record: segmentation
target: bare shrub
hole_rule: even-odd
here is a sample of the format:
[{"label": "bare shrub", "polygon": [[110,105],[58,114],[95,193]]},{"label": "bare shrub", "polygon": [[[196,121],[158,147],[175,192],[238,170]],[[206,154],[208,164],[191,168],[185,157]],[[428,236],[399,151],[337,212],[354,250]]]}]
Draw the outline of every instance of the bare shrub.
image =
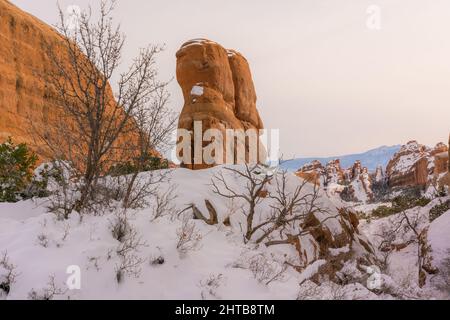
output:
[{"label": "bare shrub", "polygon": [[201,292],[201,296],[203,300],[207,300],[208,298],[212,297],[216,299],[220,299],[221,298],[217,295],[217,291],[222,284],[224,283],[225,279],[222,274],[218,274],[216,275],[212,274],[206,279],[200,281],[199,286],[202,290]]},{"label": "bare shrub", "polygon": [[177,197],[175,193],[176,187],[171,185],[165,192],[161,193],[157,192],[155,196],[155,205],[153,208],[153,215],[152,220],[155,220],[161,217],[174,214],[176,210],[176,206],[174,203],[174,201]]},{"label": "bare shrub", "polygon": [[380,269],[383,273],[387,272],[389,268],[390,260],[392,254],[395,249],[396,251],[396,247],[394,244],[396,236],[385,224],[382,224],[381,229],[379,233],[375,235],[381,240],[378,246],[379,253],[378,258],[379,256],[379,265]]},{"label": "bare shrub", "polygon": [[242,212],[243,208],[243,207],[238,205],[238,201],[234,199],[232,199],[227,202],[227,210],[226,217],[223,222],[224,225],[227,226],[231,226],[231,217],[235,215],[240,211]]},{"label": "bare shrub", "polygon": [[126,210],[120,210],[114,214],[114,217],[112,221],[110,221],[110,228],[113,238],[122,243],[125,239],[130,230],[129,218]]},{"label": "bare shrub", "polygon": [[163,265],[165,262],[165,258],[161,255],[157,257],[152,257],[150,261],[151,261],[150,264],[154,266],[159,265]]},{"label": "bare shrub", "polygon": [[382,293],[387,294],[398,300],[408,300],[429,299],[431,298],[431,294],[420,287],[417,282],[417,272],[414,268],[410,268],[405,270],[399,275],[395,281],[389,277],[383,277],[382,287],[380,289],[378,293]]},{"label": "bare shrub", "polygon": [[388,250],[388,251],[381,252],[379,256],[380,259],[379,260],[380,271],[387,274],[391,260],[392,252],[393,252],[392,250]]},{"label": "bare shrub", "polygon": [[346,293],[345,286],[344,286],[331,282],[330,284],[330,288],[331,300],[339,301],[342,300],[346,300]]},{"label": "bare shrub", "polygon": [[297,300],[313,300],[320,299],[318,298],[322,295],[322,291],[321,289],[318,285],[313,282],[309,280],[307,280],[300,285],[300,289],[299,292],[297,296]]},{"label": "bare shrub", "polygon": [[45,248],[47,248],[49,244],[49,240],[47,235],[43,233],[41,234],[39,234],[37,238],[38,244]]},{"label": "bare shrub", "polygon": [[116,274],[116,279],[118,283],[121,283],[125,275],[130,276],[139,277],[141,273],[141,267],[144,262],[145,264],[145,259],[140,257],[138,254],[141,248],[147,246],[147,245],[138,234],[138,233],[134,228],[128,227],[126,233],[116,251],[117,255],[121,262],[117,265],[115,270]]},{"label": "bare shrub", "polygon": [[[245,164],[245,168],[241,170],[233,168],[224,168],[212,178],[212,182],[213,192],[225,198],[233,200],[242,200],[246,205],[243,211],[243,213],[246,217],[247,222],[245,234],[245,240],[249,242],[256,231],[254,228],[254,222],[257,205],[262,202],[263,198],[264,190],[273,177],[266,174],[261,165],[251,165]],[[243,192],[232,188],[222,172],[226,171],[232,174],[240,186],[243,186]]]},{"label": "bare shrub", "polygon": [[194,251],[199,249],[202,238],[201,233],[197,229],[194,222],[190,220],[187,216],[183,217],[181,228],[178,229],[177,232],[178,239],[176,247],[178,251],[181,255],[186,255],[190,251]]},{"label": "bare shrub", "polygon": [[427,274],[433,275],[438,273],[438,269],[433,265],[432,251],[428,239],[428,219],[427,215],[421,214],[420,208],[403,211],[390,218],[388,225],[383,225],[381,232],[377,235],[381,240],[379,245],[379,249],[384,259],[385,270],[389,261],[390,254],[394,251],[399,251],[411,245],[416,245],[417,266],[418,270],[417,281],[420,287],[424,286],[427,278]]},{"label": "bare shrub", "polygon": [[125,275],[139,277],[141,270],[141,265],[146,261],[139,256],[140,249],[147,246],[146,242],[142,240],[137,231],[131,224],[129,220],[130,213],[125,208],[120,211],[116,212],[114,218],[110,223],[110,227],[112,235],[120,243],[116,250],[116,253],[120,260],[120,262],[115,269],[117,283],[121,283]]},{"label": "bare shrub", "polygon": [[89,269],[90,267],[91,266],[95,268],[96,271],[100,271],[101,269],[99,265],[99,262],[101,258],[100,256],[92,256],[88,257],[88,264],[91,265],[87,268]]},{"label": "bare shrub", "polygon": [[47,287],[44,288],[39,291],[34,290],[33,288],[28,294],[28,299],[31,300],[53,300],[55,296],[62,295],[64,295],[67,291],[67,289],[64,290],[57,286],[55,282],[55,277],[51,276],[48,283],[47,282]]},{"label": "bare shrub", "polygon": [[79,187],[76,181],[76,175],[70,165],[70,164],[65,161],[54,160],[50,165],[50,167],[47,172],[49,188],[49,196],[46,202],[47,211],[55,214],[58,220],[67,220],[74,207],[77,200],[77,190]]},{"label": "bare shrub", "polygon": [[289,267],[287,263],[280,263],[274,260],[269,260],[265,255],[261,254],[257,254],[250,259],[249,264],[249,269],[252,273],[255,279],[259,282],[268,285],[275,281],[285,281],[285,273]]},{"label": "bare shrub", "polygon": [[[304,180],[291,191],[288,186],[288,175],[287,171],[282,171],[276,175],[276,185],[275,192],[271,193],[270,197],[275,203],[271,205],[272,211],[270,216],[258,225],[254,227],[254,231],[260,230],[260,236],[257,238],[256,243],[261,243],[272,235],[275,231],[283,238],[287,241],[291,238],[293,233],[297,233],[297,237],[309,233],[310,230],[302,228],[301,226],[309,216],[319,212],[327,212],[318,205],[319,191],[319,187],[314,185],[311,191],[305,191],[308,181]],[[271,245],[270,241],[267,245]]]},{"label": "bare shrub", "polygon": [[162,265],[166,262],[165,261],[164,255],[160,247],[157,247],[158,251],[159,252],[155,254],[155,253],[151,255],[149,259],[150,263],[151,266],[155,266]]},{"label": "bare shrub", "polygon": [[9,294],[13,285],[16,281],[16,279],[18,275],[17,270],[17,266],[11,263],[9,259],[9,257],[6,251],[0,256],[0,292],[2,291],[7,295]]},{"label": "bare shrub", "polygon": [[[308,234],[312,231],[311,228],[304,228],[303,225],[307,218],[316,213],[326,213],[326,210],[321,207],[318,201],[319,197],[319,187],[309,184],[307,180],[296,179],[289,184],[289,173],[281,170],[273,175],[268,176],[260,166],[249,167],[247,164],[244,170],[225,168],[242,180],[239,185],[246,181],[246,187],[241,191],[232,188],[221,172],[214,177],[212,181],[213,190],[216,194],[232,200],[238,200],[247,204],[242,212],[247,218],[247,225],[245,233],[245,241],[253,240],[257,243],[264,243],[268,246],[283,244],[292,244],[292,239]],[[271,199],[271,211],[267,216],[262,213],[256,216],[255,208],[265,198]],[[275,191],[267,191],[268,184],[275,181]],[[339,214],[326,217],[321,224],[332,218],[338,218]]]},{"label": "bare shrub", "polygon": [[394,220],[394,227],[392,231],[396,236],[405,237],[410,235],[406,243],[408,244],[412,243],[416,244],[417,248],[418,283],[420,287],[424,287],[427,278],[426,274],[436,274],[439,270],[433,266],[432,260],[431,247],[428,241],[428,227],[424,226],[421,220],[423,218],[420,213],[420,210],[415,210],[409,214],[405,211],[401,212]]},{"label": "bare shrub", "polygon": [[63,242],[66,241],[68,236],[69,236],[70,232],[70,226],[71,225],[68,224],[64,225],[64,227],[62,237],[61,239]]}]

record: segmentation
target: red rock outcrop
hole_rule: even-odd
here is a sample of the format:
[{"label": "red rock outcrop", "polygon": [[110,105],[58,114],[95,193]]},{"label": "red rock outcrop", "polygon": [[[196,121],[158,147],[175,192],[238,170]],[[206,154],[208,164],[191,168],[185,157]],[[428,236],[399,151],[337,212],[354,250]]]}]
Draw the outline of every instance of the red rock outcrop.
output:
[{"label": "red rock outcrop", "polygon": [[374,196],[372,189],[372,178],[369,173],[367,168],[362,166],[360,161],[356,161],[352,167],[347,169],[342,169],[339,158],[330,162],[325,167],[317,160],[305,165],[299,170],[296,173],[297,176],[308,181],[322,186],[327,191],[329,195],[333,195],[337,194],[347,201],[369,201],[373,200]]},{"label": "red rock outcrop", "polygon": [[399,187],[425,187],[429,183],[431,179],[444,172],[447,163],[445,159],[445,154],[448,154],[448,147],[442,143],[438,143],[434,148],[430,148],[415,141],[411,141],[405,145],[396,153],[387,166],[386,172],[389,182],[389,186],[394,188]]},{"label": "red rock outcrop", "polygon": [[[72,70],[70,62],[62,36],[54,29],[31,15],[21,10],[6,0],[0,0],[0,125],[0,142],[11,136],[15,142],[26,142],[39,154],[41,162],[47,158],[46,150],[35,144],[36,130],[31,128],[30,121],[34,128],[51,127],[56,120],[57,106],[56,96],[43,79],[43,75],[49,72],[52,68],[52,63],[46,52],[45,43],[50,43],[54,45],[54,50],[57,56],[67,61],[68,70]],[[108,101],[115,102],[111,88],[108,85]],[[126,139],[131,137],[122,137]]]},{"label": "red rock outcrop", "polygon": [[[204,39],[196,39],[185,43],[177,53],[177,79],[184,95],[184,106],[179,119],[178,127],[193,132],[195,121],[202,121],[202,134],[209,129],[218,129],[223,135],[223,144],[225,151],[226,129],[239,129],[243,130],[254,129],[258,130],[263,129],[263,124],[256,107],[256,94],[248,62],[241,54],[235,51],[226,49],[217,43]],[[182,166],[194,169],[200,169],[213,166],[215,164],[194,164],[194,145],[192,141],[191,153],[188,157],[191,163],[182,162]],[[246,144],[246,161],[248,154],[249,148]],[[224,151],[224,163],[227,156]],[[204,142],[203,147],[207,146],[208,142]]]},{"label": "red rock outcrop", "polygon": [[362,166],[361,161],[356,161],[350,171],[350,175],[348,181],[355,194],[355,196],[358,200],[369,201],[373,200],[374,196],[372,189],[372,179],[367,168]]},{"label": "red rock outcrop", "polygon": [[58,38],[57,33],[50,27],[4,0],[0,0],[0,37],[1,41],[0,52],[0,140],[4,140],[11,135],[16,141],[30,143],[32,138],[27,131],[28,126],[27,115],[35,116],[35,121],[42,121],[48,117],[52,103],[46,96],[43,82],[40,77],[46,66],[46,57],[42,45],[44,38]]},{"label": "red rock outcrop", "polygon": [[309,164],[307,164],[295,173],[297,176],[309,182],[320,186],[321,182],[321,178],[323,174],[324,170],[324,168],[320,161],[315,160]]},{"label": "red rock outcrop", "polygon": [[325,189],[329,196],[339,195],[344,201],[358,201],[369,202],[375,199],[374,191],[385,188],[401,188],[418,187],[425,188],[432,185],[445,185],[450,186],[449,154],[449,148],[443,143],[439,143],[433,148],[422,145],[415,141],[410,141],[399,150],[393,157],[388,164],[385,173],[382,167],[378,167],[375,173],[369,173],[368,169],[362,166],[360,161],[356,161],[353,166],[347,169],[342,169],[340,163],[339,159],[331,161],[324,167],[318,160],[307,164],[297,171],[296,175],[301,178],[321,186]]}]

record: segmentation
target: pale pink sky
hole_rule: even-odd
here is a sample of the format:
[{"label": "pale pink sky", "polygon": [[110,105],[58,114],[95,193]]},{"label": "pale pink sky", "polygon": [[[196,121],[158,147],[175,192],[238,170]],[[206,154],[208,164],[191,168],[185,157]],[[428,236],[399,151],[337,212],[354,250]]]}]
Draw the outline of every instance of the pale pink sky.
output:
[{"label": "pale pink sky", "polygon": [[[267,128],[281,128],[281,148],[285,159],[294,156],[326,156],[358,152],[382,145],[400,144],[415,139],[422,143],[433,145],[439,141],[446,141],[450,130],[450,2],[446,0],[344,0],[294,0],[290,1],[238,0],[219,1],[207,0],[167,0],[163,1],[119,0],[116,14],[127,37],[124,61],[126,65],[139,49],[149,43],[166,43],[166,51],[160,56],[159,65],[161,76],[166,79],[174,77],[176,64],[175,53],[181,44],[189,39],[203,37],[216,41],[228,48],[236,49],[246,56],[250,63],[258,95],[258,107]],[[55,24],[57,17],[56,0],[12,0],[16,5],[50,24]],[[381,10],[381,31],[374,31],[366,28],[367,8],[376,4]],[[180,111],[183,103],[181,92],[175,80],[170,87],[173,109]],[[60,0],[62,8],[74,4],[84,8],[91,3],[95,9],[100,1],[76,0]]]}]

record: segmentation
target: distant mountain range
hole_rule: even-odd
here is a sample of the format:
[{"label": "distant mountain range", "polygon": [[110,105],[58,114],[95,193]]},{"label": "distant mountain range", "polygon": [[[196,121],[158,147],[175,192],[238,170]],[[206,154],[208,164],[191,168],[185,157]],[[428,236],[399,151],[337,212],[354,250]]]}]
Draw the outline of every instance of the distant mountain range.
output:
[{"label": "distant mountain range", "polygon": [[300,158],[289,160],[283,163],[282,167],[290,171],[295,171],[301,168],[302,166],[315,160],[319,161],[324,165],[330,161],[336,159],[340,159],[342,168],[346,168],[350,167],[356,162],[354,161],[361,160],[362,166],[367,167],[369,171],[376,171],[377,166],[381,165],[384,169],[390,160],[396,152],[400,151],[401,145],[397,145],[395,146],[383,146],[363,153],[340,156],[336,156],[323,158],[316,158],[312,157],[306,158]]}]

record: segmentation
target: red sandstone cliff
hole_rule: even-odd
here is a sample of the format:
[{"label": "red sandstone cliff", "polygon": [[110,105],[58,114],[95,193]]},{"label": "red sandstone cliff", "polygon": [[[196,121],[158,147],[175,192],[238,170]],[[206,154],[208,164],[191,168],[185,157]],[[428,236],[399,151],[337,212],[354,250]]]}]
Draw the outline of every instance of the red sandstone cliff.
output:
[{"label": "red sandstone cliff", "polygon": [[[51,27],[29,14],[21,10],[6,0],[0,0],[0,125],[0,141],[4,141],[10,136],[17,142],[24,142],[29,143],[41,158],[46,158],[45,150],[34,145],[36,131],[30,127],[30,120],[35,128],[51,127],[56,118],[55,114],[57,99],[42,77],[52,68],[52,63],[47,55],[44,43],[52,43],[58,56],[67,60],[68,70],[70,65],[63,42],[63,37]],[[109,95],[107,99],[114,102],[112,88],[108,87]]]}]

